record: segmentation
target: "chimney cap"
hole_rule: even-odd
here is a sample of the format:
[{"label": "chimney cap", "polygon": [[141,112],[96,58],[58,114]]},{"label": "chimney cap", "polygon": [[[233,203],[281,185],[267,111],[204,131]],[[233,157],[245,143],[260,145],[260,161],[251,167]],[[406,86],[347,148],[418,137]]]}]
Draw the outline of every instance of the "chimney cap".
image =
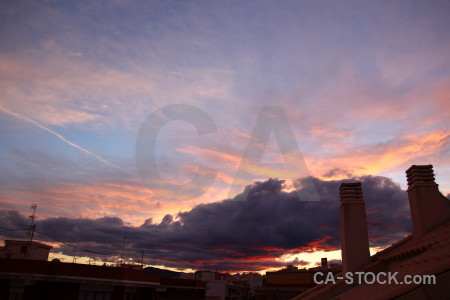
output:
[{"label": "chimney cap", "polygon": [[405,172],[407,177],[408,186],[411,188],[412,187],[416,185],[414,184],[436,184],[435,181],[434,173],[433,169],[433,165],[429,164],[430,165],[413,165]]},{"label": "chimney cap", "polygon": [[361,182],[342,182],[340,186],[340,189],[343,189],[347,187],[356,187],[361,186]]},{"label": "chimney cap", "polygon": [[407,174],[412,172],[413,171],[418,170],[416,171],[425,170],[429,170],[429,169],[433,170],[433,165],[430,164],[426,165],[413,165],[404,172],[407,173]]},{"label": "chimney cap", "polygon": [[347,202],[348,201],[362,201],[363,199],[362,189],[361,186],[361,182],[351,182],[353,183],[347,182],[342,182],[339,189],[340,198],[341,202],[343,201]]},{"label": "chimney cap", "polygon": [[361,182],[356,182],[350,183],[342,182],[339,189],[340,193],[345,193],[347,192],[356,193],[361,191]]}]

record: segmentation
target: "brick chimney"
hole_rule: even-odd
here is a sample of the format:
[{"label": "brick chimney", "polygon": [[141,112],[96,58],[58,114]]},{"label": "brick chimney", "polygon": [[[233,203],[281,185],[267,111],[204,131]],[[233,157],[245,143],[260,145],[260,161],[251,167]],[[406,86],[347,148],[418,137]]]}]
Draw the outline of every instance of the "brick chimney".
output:
[{"label": "brick chimney", "polygon": [[354,272],[370,262],[370,255],[368,238],[368,234],[365,207],[360,181],[356,183],[342,183],[340,187],[340,234],[342,257],[342,264],[343,272]]},{"label": "brick chimney", "polygon": [[435,227],[445,222],[450,220],[450,201],[440,193],[438,186],[435,182],[435,179],[432,165],[413,165],[406,171],[408,184],[408,190],[407,190],[410,206],[413,228],[413,234],[419,236],[431,230]]}]

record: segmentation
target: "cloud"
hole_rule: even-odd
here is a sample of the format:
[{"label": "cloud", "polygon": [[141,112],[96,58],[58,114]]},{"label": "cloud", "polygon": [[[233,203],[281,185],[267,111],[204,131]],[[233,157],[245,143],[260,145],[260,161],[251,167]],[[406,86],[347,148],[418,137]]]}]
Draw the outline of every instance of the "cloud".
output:
[{"label": "cloud", "polygon": [[[167,2],[124,6],[111,4],[85,3],[72,5],[39,3],[26,10],[12,2],[3,4],[1,23],[5,42],[0,49],[0,90],[2,107],[36,122],[32,123],[63,141],[48,139],[8,118],[2,121],[2,135],[7,139],[0,150],[6,158],[1,166],[0,195],[3,207],[18,210],[40,200],[42,221],[62,222],[74,236],[80,230],[101,229],[114,220],[98,219],[106,216],[119,216],[123,223],[113,225],[119,236],[101,235],[98,244],[89,234],[77,243],[114,252],[121,247],[121,234],[137,235],[127,240],[131,249],[139,242],[158,260],[164,260],[166,264],[193,266],[205,261],[232,268],[251,265],[251,261],[258,259],[260,265],[274,264],[279,254],[288,251],[311,251],[336,247],[336,197],[338,181],[314,181],[326,203],[300,204],[275,180],[248,187],[254,197],[236,204],[230,201],[192,206],[193,201],[205,203],[224,198],[236,172],[262,105],[280,105],[287,114],[311,174],[321,179],[336,180],[365,174],[386,175],[394,169],[405,169],[413,163],[431,163],[445,170],[449,163],[449,75],[448,3],[391,4],[387,7],[376,3],[344,5],[333,3],[325,11],[321,2],[295,2],[278,5],[250,3],[244,7],[220,4],[187,2],[175,5]],[[186,203],[165,200],[168,192],[151,190],[100,162],[102,158],[130,171],[136,165],[132,155],[136,131],[150,112],[165,105],[182,102],[198,106],[208,112],[217,124],[218,132],[195,143],[192,127],[182,124],[186,131],[163,131],[158,139],[161,175],[173,181],[190,180],[198,165],[219,170],[215,185],[202,198]],[[401,205],[405,193],[381,178],[362,176],[366,185],[383,185],[379,194],[398,203],[398,215],[393,222],[383,200],[370,200],[371,191],[367,195],[372,244],[383,245],[408,231],[407,209]],[[256,166],[248,170],[258,178],[291,178],[284,173]],[[83,146],[98,157],[78,151],[66,152],[67,142]],[[172,249],[187,249],[185,254],[174,255]],[[311,221],[316,209],[324,214]],[[188,246],[189,238],[194,238],[197,244]],[[154,240],[156,244],[143,244],[145,239]],[[441,185],[448,194],[447,179]],[[169,211],[173,217],[163,217]],[[225,243],[227,248],[216,246]]]},{"label": "cloud", "polygon": [[328,178],[340,177],[345,178],[349,178],[353,176],[351,172],[351,171],[346,170],[341,168],[334,168],[323,174],[323,177]]},{"label": "cloud", "polygon": [[[355,174],[379,174],[393,168],[407,169],[412,164],[421,162],[426,164],[432,161],[439,161],[445,154],[445,149],[449,146],[450,132],[448,129],[440,129],[427,132],[422,134],[418,133],[410,133],[400,138],[395,138],[381,143],[359,146],[355,145],[343,153],[322,160],[317,156],[311,156],[307,157],[307,162],[311,167],[312,174],[325,178],[345,178],[352,173]],[[446,165],[444,162],[439,165]]]},{"label": "cloud", "polygon": [[[69,56],[50,53],[45,53],[46,49],[42,49],[38,48],[31,56],[38,56],[43,59],[31,59],[29,55],[22,55],[6,53],[0,53],[0,69],[3,75],[0,79],[2,90],[2,105],[9,110],[18,112],[27,117],[31,117],[45,126],[51,125],[65,127],[101,130],[124,128],[128,130],[136,130],[144,119],[153,111],[165,105],[183,102],[205,107],[213,99],[229,99],[229,91],[233,85],[234,72],[225,67],[223,69],[178,67],[174,70],[163,68],[157,58],[140,63],[152,65],[148,68],[136,67],[133,63],[123,68],[82,56]],[[116,60],[127,60],[122,57]]]},{"label": "cloud", "polygon": [[[313,177],[314,184],[321,198],[320,202],[299,202],[295,191],[283,192],[284,181],[275,179],[255,183],[247,187],[247,198],[243,201],[228,199],[218,202],[198,205],[188,211],[180,212],[177,216],[166,215],[159,224],[149,218],[137,227],[130,226],[118,217],[104,217],[95,219],[62,217],[42,219],[37,222],[37,238],[49,242],[56,240],[72,244],[94,252],[82,254],[98,257],[102,253],[104,259],[111,259],[120,253],[125,238],[127,257],[139,257],[138,251],[144,250],[151,264],[172,267],[197,269],[205,265],[223,270],[235,271],[248,270],[260,270],[285,265],[279,258],[286,253],[299,254],[303,252],[328,251],[339,249],[339,208],[338,189],[341,181],[323,181]],[[406,193],[396,184],[388,178],[376,176],[363,176],[354,179],[362,182],[368,217],[370,243],[372,247],[383,247],[389,245],[411,231]],[[0,228],[14,228],[26,222],[26,218],[15,212],[1,212]],[[81,255],[79,250],[65,244],[54,250],[69,255]],[[301,197],[303,190],[297,190]]]}]

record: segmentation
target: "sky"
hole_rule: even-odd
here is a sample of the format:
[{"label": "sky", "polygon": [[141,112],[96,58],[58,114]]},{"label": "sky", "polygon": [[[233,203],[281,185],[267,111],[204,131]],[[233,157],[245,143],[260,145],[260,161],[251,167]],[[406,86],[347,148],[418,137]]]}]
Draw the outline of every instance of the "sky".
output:
[{"label": "sky", "polygon": [[138,261],[144,251],[146,264],[181,270],[208,268],[231,272],[272,270],[290,264],[311,268],[323,257],[340,260],[338,190],[342,181],[362,181],[365,198],[372,252],[389,245],[411,232],[405,171],[413,164],[432,164],[440,190],[445,195],[450,195],[450,2],[443,1],[119,1],[1,1],[0,6],[0,182],[0,238],[25,238],[32,204],[37,204],[36,239],[54,245],[53,257],[92,259],[114,263],[123,251],[128,260]]}]

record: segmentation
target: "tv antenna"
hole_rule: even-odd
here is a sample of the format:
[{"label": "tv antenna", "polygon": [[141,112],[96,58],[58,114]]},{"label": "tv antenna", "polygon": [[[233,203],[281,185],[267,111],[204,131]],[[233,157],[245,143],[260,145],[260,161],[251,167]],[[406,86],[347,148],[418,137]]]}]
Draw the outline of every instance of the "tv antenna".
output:
[{"label": "tv antenna", "polygon": [[31,220],[30,229],[29,227],[28,235],[29,237],[28,242],[32,242],[33,240],[34,233],[35,229],[35,224],[34,224],[36,208],[37,208],[37,204],[33,204],[32,203],[31,208],[33,211],[32,215],[29,216],[29,217]]},{"label": "tv antenna", "polygon": [[141,266],[143,270],[144,262],[144,250],[142,250],[141,253]]}]

